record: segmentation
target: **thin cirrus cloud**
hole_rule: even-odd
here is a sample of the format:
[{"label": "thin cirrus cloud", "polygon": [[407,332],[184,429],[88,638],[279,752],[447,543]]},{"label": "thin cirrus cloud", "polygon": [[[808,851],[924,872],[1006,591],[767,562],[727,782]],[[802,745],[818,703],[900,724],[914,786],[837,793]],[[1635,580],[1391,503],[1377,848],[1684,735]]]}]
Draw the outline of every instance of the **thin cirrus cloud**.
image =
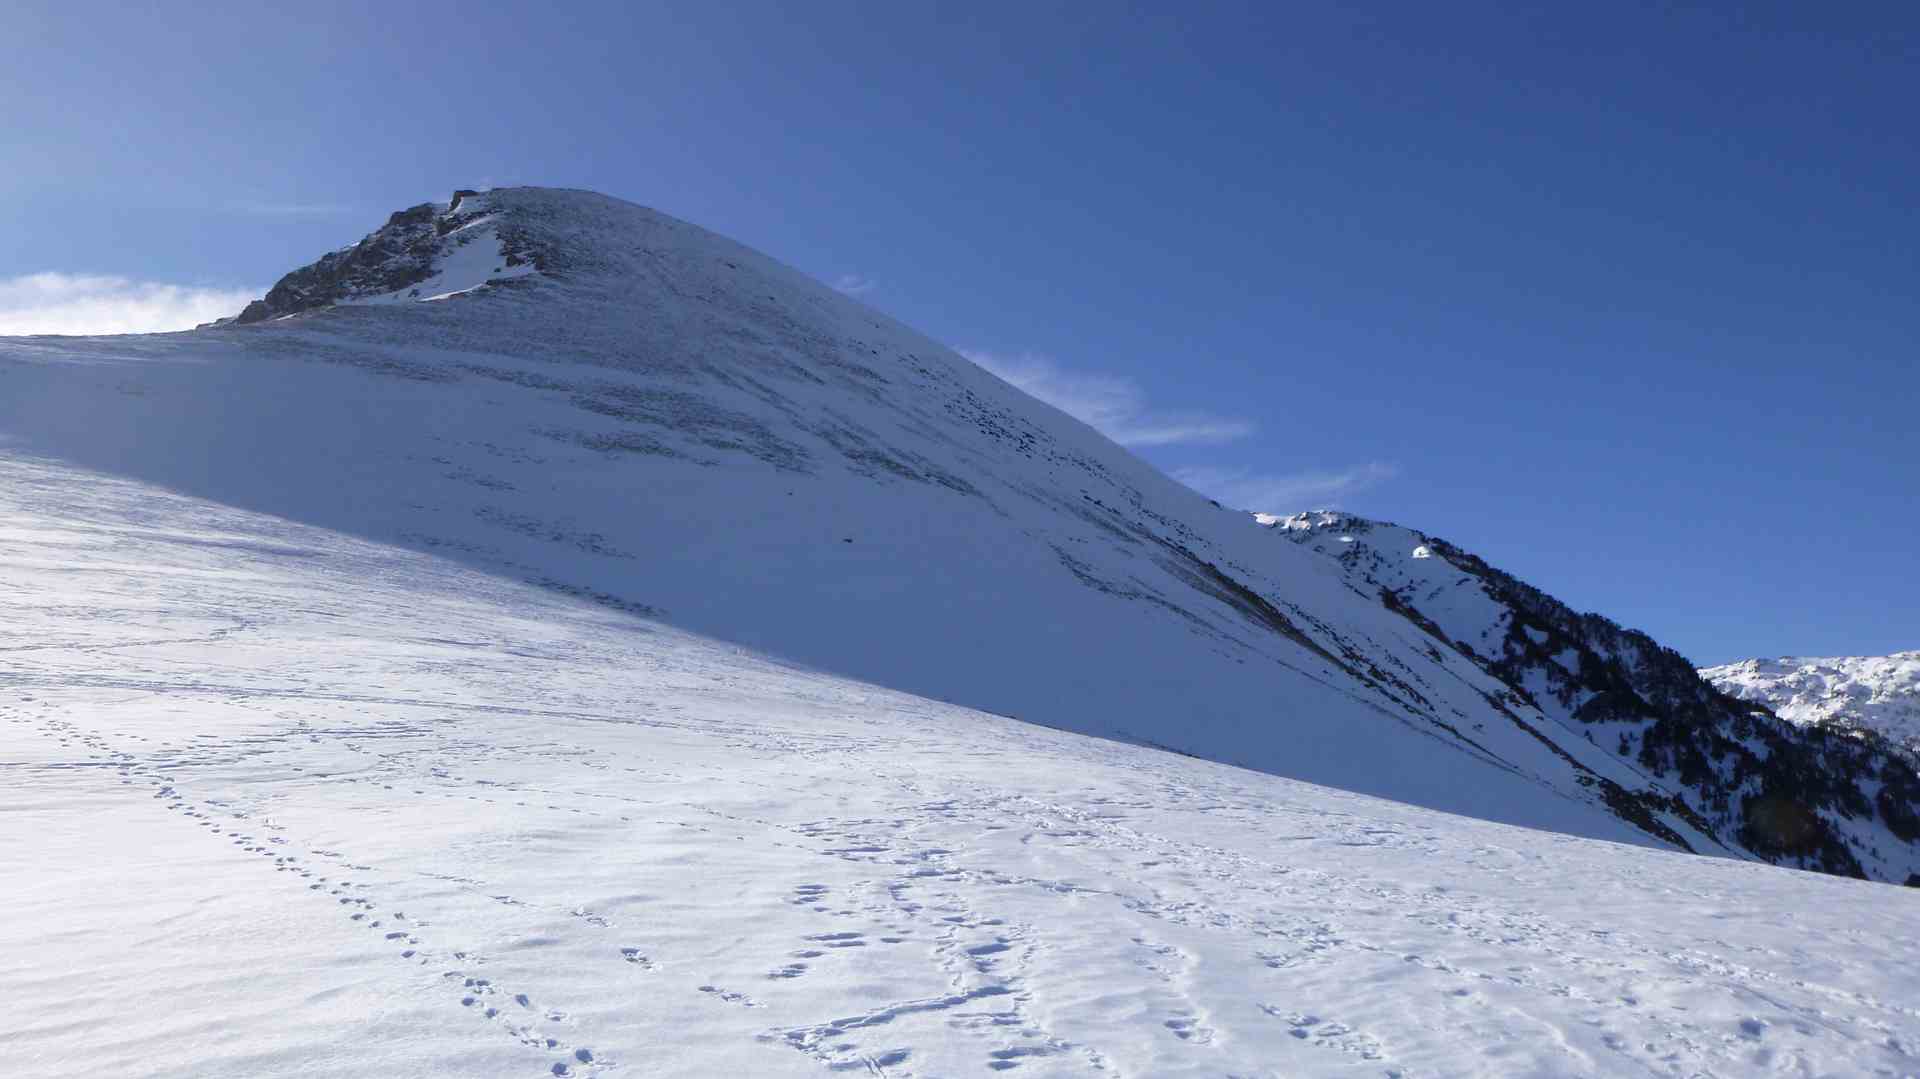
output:
[{"label": "thin cirrus cloud", "polygon": [[1086,423],[1121,445],[1137,447],[1221,443],[1248,436],[1256,427],[1249,421],[1197,412],[1162,411],[1151,407],[1144,389],[1128,377],[1066,369],[1047,357],[1025,354],[1010,356],[963,348],[962,355],[1008,383]]},{"label": "thin cirrus cloud", "polygon": [[1174,469],[1173,478],[1229,507],[1257,512],[1285,513],[1334,508],[1349,496],[1395,478],[1400,472],[1394,464],[1369,462],[1338,470],[1278,474],[1264,473],[1241,468],[1202,466]]},{"label": "thin cirrus cloud", "polygon": [[260,290],[207,288],[135,280],[120,276],[45,272],[0,279],[0,336],[43,334],[90,335],[177,331],[234,314],[260,294]]},{"label": "thin cirrus cloud", "polygon": [[863,295],[873,290],[878,283],[873,280],[858,274],[843,274],[834,281],[832,287],[841,292],[856,296]]},{"label": "thin cirrus cloud", "polygon": [[[1196,412],[1163,411],[1152,406],[1143,387],[1128,377],[1069,369],[1044,356],[996,354],[977,350],[961,350],[964,356],[1006,382],[1092,426],[1120,444],[1132,447],[1224,444],[1253,434],[1256,426],[1248,420]],[[1272,473],[1231,465],[1194,465],[1172,470],[1176,480],[1230,507],[1256,511],[1290,512],[1333,507],[1347,497],[1397,477],[1397,466],[1369,461],[1340,470]]]}]

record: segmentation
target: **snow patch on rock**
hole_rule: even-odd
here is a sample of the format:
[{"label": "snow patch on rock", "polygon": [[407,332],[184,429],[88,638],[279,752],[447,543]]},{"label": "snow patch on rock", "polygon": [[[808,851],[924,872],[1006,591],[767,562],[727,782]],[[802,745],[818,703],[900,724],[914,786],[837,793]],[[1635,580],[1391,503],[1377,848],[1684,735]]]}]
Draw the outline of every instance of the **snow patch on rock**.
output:
[{"label": "snow patch on rock", "polygon": [[435,265],[433,275],[417,284],[404,289],[369,295],[344,298],[336,302],[344,306],[437,301],[472,292],[489,284],[536,273],[535,267],[526,261],[514,262],[499,237],[495,218],[489,216],[474,219],[446,236],[447,247]]}]

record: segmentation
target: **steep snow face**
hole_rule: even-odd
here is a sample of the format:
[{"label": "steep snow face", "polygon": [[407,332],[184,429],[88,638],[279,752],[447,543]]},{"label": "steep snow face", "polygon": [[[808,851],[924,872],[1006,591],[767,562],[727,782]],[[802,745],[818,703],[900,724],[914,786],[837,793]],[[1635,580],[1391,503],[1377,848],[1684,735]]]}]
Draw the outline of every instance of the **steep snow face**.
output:
[{"label": "steep snow face", "polygon": [[6,992],[5,1074],[140,1079],[629,1078],[644,1076],[1385,1076],[1912,1075],[1920,1065],[1920,892],[1490,824],[1120,743],[1067,734],[774,662],[652,619],[442,558],[55,463],[0,455],[0,985]]},{"label": "steep snow face", "polygon": [[1358,592],[1401,614],[1439,647],[1457,652],[1512,689],[1504,703],[1558,745],[1575,738],[1613,754],[1613,767],[1592,773],[1623,812],[1667,810],[1694,823],[1697,829],[1786,865],[1907,882],[1920,870],[1920,784],[1908,762],[1879,744],[1806,732],[1718,693],[1679,655],[1598,615],[1581,614],[1450,544],[1407,528],[1332,512],[1256,518],[1259,523],[1338,564]]},{"label": "steep snow face", "polygon": [[1701,675],[1727,694],[1767,706],[1776,716],[1799,725],[1871,731],[1914,752],[1920,752],[1920,650],[1875,657],[1861,657],[1750,659],[1700,670]]},{"label": "steep snow face", "polygon": [[[382,235],[290,275],[264,301],[272,318],[163,337],[0,341],[0,436],[9,455],[66,463],[422,552],[823,670],[970,707],[1468,815],[1583,835],[1747,857],[1750,846],[1655,776],[1557,720],[1534,690],[1503,679],[1480,654],[1448,647],[1313,548],[1287,543],[1180,486],[1090,430],[854,300],[740,245],[653,211],[591,193],[513,188],[401,212]],[[1765,857],[1904,880],[1908,843],[1885,839],[1885,861],[1854,864],[1765,849]],[[508,280],[491,274],[514,256],[536,270]],[[354,303],[394,295],[437,302]]]}]

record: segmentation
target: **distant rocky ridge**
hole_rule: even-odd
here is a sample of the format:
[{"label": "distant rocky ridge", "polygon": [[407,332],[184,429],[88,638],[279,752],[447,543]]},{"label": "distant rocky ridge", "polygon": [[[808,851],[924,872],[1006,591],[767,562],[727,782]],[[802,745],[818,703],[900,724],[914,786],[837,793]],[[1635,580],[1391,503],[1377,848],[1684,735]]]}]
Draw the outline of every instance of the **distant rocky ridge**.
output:
[{"label": "distant rocky ridge", "polygon": [[1920,651],[1906,651],[1884,656],[1815,658],[1803,657],[1755,658],[1703,669],[1699,673],[1727,694],[1764,705],[1781,718],[1798,725],[1873,732],[1920,756]]},{"label": "distant rocky ridge", "polygon": [[[1737,677],[1765,660],[1699,672],[1682,656],[1597,614],[1582,614],[1441,538],[1337,512],[1259,518],[1283,536],[1337,560],[1357,587],[1512,687],[1513,703],[1524,702],[1629,762],[1671,795],[1607,788],[1607,798],[1624,813],[1661,808],[1700,821],[1701,830],[1727,837],[1771,859],[1833,873],[1865,876],[1876,851],[1856,838],[1859,822],[1876,822],[1906,842],[1920,838],[1920,781],[1910,760],[1860,723],[1823,725],[1799,719],[1814,707],[1879,704],[1884,727],[1897,715],[1920,718],[1920,652],[1850,665],[1855,678],[1837,691],[1815,670],[1802,668],[1771,693]],[[1794,690],[1819,694],[1812,706]]]}]

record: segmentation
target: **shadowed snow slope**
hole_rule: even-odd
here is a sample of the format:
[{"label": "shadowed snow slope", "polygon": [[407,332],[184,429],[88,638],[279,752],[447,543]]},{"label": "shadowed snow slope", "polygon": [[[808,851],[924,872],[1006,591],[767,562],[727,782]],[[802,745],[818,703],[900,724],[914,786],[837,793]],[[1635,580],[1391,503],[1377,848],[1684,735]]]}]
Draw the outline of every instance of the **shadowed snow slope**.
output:
[{"label": "shadowed snow slope", "polygon": [[[1912,1075],[1920,1065],[1920,892],[1496,825],[1125,744],[1068,734],[772,662],[652,620],[428,555],[46,461],[0,456],[0,992],[8,1002],[5,1073],[181,1079],[784,1075],[1263,1076]],[[102,368],[107,395],[129,372]]]},{"label": "shadowed snow slope", "polygon": [[[731,241],[626,202],[582,192],[511,188],[400,212],[372,237],[290,275],[239,323],[157,337],[0,341],[0,437],[5,453],[157,485],[205,500],[422,552],[819,670],[1064,729],[1159,746],[1272,773],[1505,823],[1902,880],[1917,866],[1913,843],[1841,774],[1859,807],[1816,784],[1784,785],[1715,754],[1736,719],[1701,682],[1615,685],[1618,708],[1580,710],[1546,701],[1534,675],[1472,647],[1457,624],[1382,591],[1312,545],[1290,543],[1180,486],[1085,427],[852,299]],[[1680,734],[1681,750],[1648,758],[1619,737],[1628,722]],[[1816,758],[1788,727],[1766,744],[1795,778]],[[1504,593],[1472,613],[1471,628],[1504,634],[1518,626]],[[1913,772],[1874,759],[1874,783],[1907,792]]]}]

